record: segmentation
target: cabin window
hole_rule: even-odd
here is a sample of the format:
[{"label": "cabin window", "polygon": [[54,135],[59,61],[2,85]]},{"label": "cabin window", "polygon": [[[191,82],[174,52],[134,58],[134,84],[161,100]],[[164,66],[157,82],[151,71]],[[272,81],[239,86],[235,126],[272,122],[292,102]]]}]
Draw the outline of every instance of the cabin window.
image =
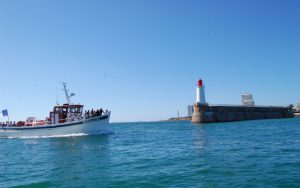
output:
[{"label": "cabin window", "polygon": [[62,112],[62,109],[60,108],[55,108],[55,112],[60,113]]}]

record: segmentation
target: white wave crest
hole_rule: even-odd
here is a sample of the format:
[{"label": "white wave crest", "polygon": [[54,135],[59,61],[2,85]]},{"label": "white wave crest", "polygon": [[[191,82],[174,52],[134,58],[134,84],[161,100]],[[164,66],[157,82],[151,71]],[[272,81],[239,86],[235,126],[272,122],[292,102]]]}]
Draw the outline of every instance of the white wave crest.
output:
[{"label": "white wave crest", "polygon": [[[0,137],[0,138],[4,138],[15,139],[15,138],[20,139],[29,139],[46,138],[56,138],[71,137],[75,137],[86,136],[91,135],[84,133],[69,133],[71,134],[67,134],[47,135],[24,135],[8,136]],[[102,130],[95,133],[96,134],[91,134],[92,135],[107,135],[114,134],[114,131],[110,130]]]},{"label": "white wave crest", "polygon": [[6,137],[9,138],[14,138],[25,139],[29,139],[44,138],[56,138],[71,137],[76,137],[83,136],[87,136],[88,134],[81,133],[77,133],[75,134],[71,134],[59,135],[55,135],[39,136],[28,136],[12,137]]}]

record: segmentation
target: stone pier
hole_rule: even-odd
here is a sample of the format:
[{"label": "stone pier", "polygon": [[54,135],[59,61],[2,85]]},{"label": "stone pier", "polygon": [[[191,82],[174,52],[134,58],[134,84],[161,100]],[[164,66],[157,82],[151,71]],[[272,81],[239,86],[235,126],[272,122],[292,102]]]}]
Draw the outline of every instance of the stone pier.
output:
[{"label": "stone pier", "polygon": [[223,122],[242,121],[249,120],[270,119],[291,118],[295,117],[294,116],[293,112],[287,107],[262,106],[227,106],[223,105],[217,106],[218,105],[211,106],[207,104],[203,104],[195,103],[194,106],[194,112],[192,118],[192,123],[196,124],[201,123]]}]

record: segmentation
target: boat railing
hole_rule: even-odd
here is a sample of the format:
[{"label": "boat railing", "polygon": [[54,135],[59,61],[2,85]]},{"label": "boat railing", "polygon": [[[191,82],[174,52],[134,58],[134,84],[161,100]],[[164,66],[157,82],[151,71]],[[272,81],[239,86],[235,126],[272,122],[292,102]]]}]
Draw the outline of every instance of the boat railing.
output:
[{"label": "boat railing", "polygon": [[103,111],[102,112],[100,111],[95,111],[91,112],[93,111],[89,112],[88,110],[88,112],[84,114],[84,119],[87,119],[95,117],[99,117],[105,115],[106,115],[110,112],[107,110]]}]

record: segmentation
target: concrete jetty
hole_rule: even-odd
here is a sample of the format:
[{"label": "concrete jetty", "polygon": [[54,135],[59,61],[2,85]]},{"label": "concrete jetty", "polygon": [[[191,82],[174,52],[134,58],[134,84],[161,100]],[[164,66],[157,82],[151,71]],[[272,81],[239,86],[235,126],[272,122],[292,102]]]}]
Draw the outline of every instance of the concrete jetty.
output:
[{"label": "concrete jetty", "polygon": [[264,106],[227,106],[223,105],[217,106],[210,106],[207,104],[194,103],[194,112],[192,118],[192,123],[205,123],[222,122],[243,121],[248,120],[271,119],[289,118],[293,118],[294,116],[293,112],[287,107]]}]

